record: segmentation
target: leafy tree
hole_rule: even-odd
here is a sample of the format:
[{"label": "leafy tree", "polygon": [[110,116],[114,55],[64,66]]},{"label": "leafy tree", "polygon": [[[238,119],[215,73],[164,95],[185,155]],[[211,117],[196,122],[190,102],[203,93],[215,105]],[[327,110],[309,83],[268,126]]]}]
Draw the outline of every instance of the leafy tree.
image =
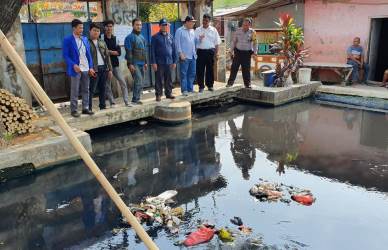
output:
[{"label": "leafy tree", "polygon": [[153,4],[149,3],[140,3],[139,6],[139,17],[140,17],[142,21],[147,22],[149,22],[149,19],[151,8]]},{"label": "leafy tree", "polygon": [[151,22],[158,22],[160,19],[165,18],[169,21],[175,21],[179,18],[178,15],[178,5],[175,3],[162,3],[158,4],[153,4],[150,9],[149,20]]}]

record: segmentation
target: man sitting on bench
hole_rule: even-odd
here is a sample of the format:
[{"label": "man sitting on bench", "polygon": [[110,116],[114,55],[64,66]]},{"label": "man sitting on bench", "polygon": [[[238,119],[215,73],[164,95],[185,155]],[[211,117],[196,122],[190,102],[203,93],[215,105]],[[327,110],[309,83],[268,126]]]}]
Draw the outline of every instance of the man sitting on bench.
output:
[{"label": "man sitting on bench", "polygon": [[[347,64],[352,65],[353,69],[351,78],[351,82],[354,83],[361,83],[359,82],[365,83],[368,78],[368,66],[365,64],[364,59],[364,50],[362,46],[360,46],[360,39],[361,38],[357,37],[353,39],[353,45],[348,48],[347,53]],[[360,79],[360,72],[362,69],[364,73],[363,75],[363,79]]]}]

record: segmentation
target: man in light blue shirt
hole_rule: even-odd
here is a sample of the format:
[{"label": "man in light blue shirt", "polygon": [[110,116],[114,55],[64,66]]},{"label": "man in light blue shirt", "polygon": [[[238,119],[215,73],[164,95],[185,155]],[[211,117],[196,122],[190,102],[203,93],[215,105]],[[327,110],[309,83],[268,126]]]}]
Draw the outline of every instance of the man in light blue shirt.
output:
[{"label": "man in light blue shirt", "polygon": [[196,50],[196,42],[195,33],[193,28],[196,21],[192,16],[187,16],[185,19],[184,25],[177,30],[175,36],[175,46],[179,57],[180,69],[180,74],[181,90],[182,94],[186,96],[190,93],[194,92],[193,88],[193,84],[195,79],[196,73],[196,61],[197,57]]},{"label": "man in light blue shirt", "polygon": [[[353,67],[352,75],[351,79],[351,83],[365,83],[368,79],[368,74],[369,68],[367,64],[365,63],[364,58],[364,50],[362,46],[360,46],[360,39],[361,38],[357,37],[353,39],[353,45],[348,48],[347,51],[347,64],[352,65]],[[360,71],[363,70],[364,72],[363,77],[364,78],[360,79]]]}]

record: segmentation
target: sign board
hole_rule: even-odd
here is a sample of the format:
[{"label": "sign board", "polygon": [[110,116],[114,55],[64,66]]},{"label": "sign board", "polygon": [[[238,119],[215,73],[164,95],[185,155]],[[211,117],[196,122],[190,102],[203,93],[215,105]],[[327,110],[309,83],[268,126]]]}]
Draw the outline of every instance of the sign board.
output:
[{"label": "sign board", "polygon": [[131,33],[133,29],[132,26],[126,25],[115,25],[114,28],[114,34],[116,37],[118,45],[124,45],[124,41],[127,36]]}]

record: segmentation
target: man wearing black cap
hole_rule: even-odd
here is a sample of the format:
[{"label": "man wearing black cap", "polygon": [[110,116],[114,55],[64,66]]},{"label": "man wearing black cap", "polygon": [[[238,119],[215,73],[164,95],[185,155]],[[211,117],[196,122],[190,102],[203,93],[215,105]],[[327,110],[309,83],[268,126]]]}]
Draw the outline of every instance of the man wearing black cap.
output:
[{"label": "man wearing black cap", "polygon": [[196,50],[196,44],[195,33],[193,28],[196,21],[192,16],[187,16],[185,19],[184,25],[177,30],[175,36],[175,47],[179,56],[180,68],[181,91],[183,95],[187,96],[190,93],[194,92],[193,88],[193,84],[195,79],[196,73],[196,61],[197,57]]},{"label": "man wearing black cap", "polygon": [[218,52],[218,47],[221,42],[220,37],[216,28],[210,26],[211,16],[208,14],[204,14],[203,17],[202,26],[195,30],[196,37],[199,42],[197,45],[197,53],[198,57],[197,62],[197,82],[199,86],[199,92],[202,93],[205,87],[204,83],[205,69],[206,73],[205,82],[207,87],[209,91],[213,91],[214,79],[214,72],[213,68]]},{"label": "man wearing black cap", "polygon": [[161,97],[163,94],[163,84],[164,87],[166,98],[171,99],[175,98],[172,94],[172,87],[171,70],[174,70],[176,67],[177,56],[175,51],[175,47],[172,35],[167,32],[168,24],[167,20],[164,17],[159,23],[160,31],[152,37],[151,44],[151,61],[152,67],[155,72],[156,81],[155,85],[155,89],[156,101],[161,101]]}]

